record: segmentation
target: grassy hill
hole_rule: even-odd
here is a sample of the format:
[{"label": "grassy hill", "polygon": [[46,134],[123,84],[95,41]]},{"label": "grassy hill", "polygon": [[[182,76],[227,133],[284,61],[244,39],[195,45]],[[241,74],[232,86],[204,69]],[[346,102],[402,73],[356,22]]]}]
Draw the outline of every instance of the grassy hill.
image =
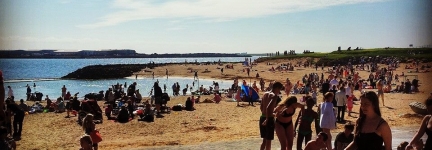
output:
[{"label": "grassy hill", "polygon": [[384,49],[374,49],[352,50],[348,51],[346,50],[339,51],[335,51],[328,53],[312,53],[292,55],[283,55],[271,57],[264,57],[257,60],[259,62],[270,60],[281,59],[285,59],[308,58],[320,58],[319,62],[312,62],[314,63],[330,65],[339,64],[343,64],[347,63],[350,59],[355,62],[361,57],[376,57],[383,58],[392,57],[396,57],[402,62],[407,62],[413,60],[419,60],[423,62],[432,62],[432,48],[394,48]]}]

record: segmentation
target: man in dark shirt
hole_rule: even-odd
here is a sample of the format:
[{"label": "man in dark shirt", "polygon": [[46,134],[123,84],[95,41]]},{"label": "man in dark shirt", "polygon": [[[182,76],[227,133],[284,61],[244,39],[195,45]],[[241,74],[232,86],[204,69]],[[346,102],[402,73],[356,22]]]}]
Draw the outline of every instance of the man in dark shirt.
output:
[{"label": "man in dark shirt", "polygon": [[330,87],[330,85],[328,79],[326,79],[326,80],[322,85],[322,90],[323,96],[329,91]]},{"label": "man in dark shirt", "polygon": [[347,123],[344,127],[344,131],[339,133],[336,137],[334,144],[335,149],[333,150],[342,150],[344,149],[353,141],[354,137],[353,133],[352,133],[354,129],[354,125],[348,124]]},{"label": "man in dark shirt", "polygon": [[[20,108],[17,104],[13,103],[12,104],[10,100],[6,100],[7,109],[8,109],[15,114],[13,122],[14,134],[13,132],[14,137],[21,137],[22,125],[24,117],[24,111],[20,109]],[[17,127],[18,126],[20,127]]]}]

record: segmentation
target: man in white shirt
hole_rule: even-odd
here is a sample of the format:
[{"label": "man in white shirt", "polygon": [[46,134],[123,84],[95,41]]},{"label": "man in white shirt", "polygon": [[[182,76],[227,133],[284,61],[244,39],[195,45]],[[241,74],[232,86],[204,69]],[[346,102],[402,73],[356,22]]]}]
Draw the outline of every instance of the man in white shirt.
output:
[{"label": "man in white shirt", "polygon": [[345,90],[345,88],[340,88],[340,90],[336,92],[335,97],[335,98],[337,102],[337,106],[338,110],[337,119],[338,122],[343,122],[344,120],[345,110],[345,106],[347,102],[347,98]]},{"label": "man in white shirt", "polygon": [[13,91],[11,87],[9,85],[8,88],[8,97],[10,98],[14,97]]}]

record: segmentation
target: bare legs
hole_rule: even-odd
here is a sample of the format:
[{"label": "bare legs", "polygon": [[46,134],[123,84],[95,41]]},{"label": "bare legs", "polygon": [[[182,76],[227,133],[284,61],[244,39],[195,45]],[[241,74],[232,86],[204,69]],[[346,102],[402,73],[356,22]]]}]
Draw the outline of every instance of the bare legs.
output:
[{"label": "bare legs", "polygon": [[322,128],[322,131],[327,134],[328,138],[326,142],[327,148],[327,149],[332,150],[332,146],[331,143],[332,137],[330,131],[330,129],[324,128]]},{"label": "bare legs", "polygon": [[261,145],[260,150],[271,150],[271,140],[269,140],[263,139],[263,141]]},{"label": "bare legs", "polygon": [[280,142],[281,148],[281,150],[292,150],[294,136],[293,125],[291,124],[285,129],[284,127],[277,122],[276,121],[275,126],[276,133]]}]

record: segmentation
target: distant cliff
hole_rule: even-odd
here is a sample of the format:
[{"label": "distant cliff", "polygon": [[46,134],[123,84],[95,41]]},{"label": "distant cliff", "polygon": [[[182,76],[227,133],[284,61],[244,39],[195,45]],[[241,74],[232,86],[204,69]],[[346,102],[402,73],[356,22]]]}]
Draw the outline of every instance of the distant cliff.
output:
[{"label": "distant cliff", "polygon": [[135,52],[135,50],[112,50],[96,51],[84,50],[78,51],[68,52],[53,50],[40,50],[36,51],[16,50],[0,50],[0,58],[50,58],[54,59],[59,58],[69,58],[73,59],[90,58],[173,58],[208,57],[253,57],[250,55],[245,54],[229,53],[196,53],[174,54],[159,54],[155,53],[151,54],[140,54]]}]

